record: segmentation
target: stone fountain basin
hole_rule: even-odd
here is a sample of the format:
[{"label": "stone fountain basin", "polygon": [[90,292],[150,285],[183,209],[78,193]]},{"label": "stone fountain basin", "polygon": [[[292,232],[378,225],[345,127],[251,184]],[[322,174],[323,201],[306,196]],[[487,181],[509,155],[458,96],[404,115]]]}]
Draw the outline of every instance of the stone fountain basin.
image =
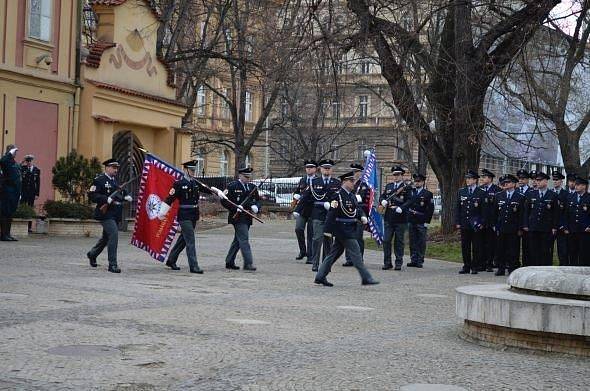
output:
[{"label": "stone fountain basin", "polygon": [[542,266],[534,266],[530,267],[520,268],[511,273],[508,279],[508,285],[514,288],[536,292],[540,294],[549,296],[554,295],[562,295],[583,300],[590,300],[590,267],[564,267]]}]

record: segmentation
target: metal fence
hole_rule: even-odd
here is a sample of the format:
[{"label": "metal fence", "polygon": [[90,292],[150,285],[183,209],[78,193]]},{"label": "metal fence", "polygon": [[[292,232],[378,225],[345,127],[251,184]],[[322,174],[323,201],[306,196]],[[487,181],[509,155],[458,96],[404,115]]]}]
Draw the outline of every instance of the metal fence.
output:
[{"label": "metal fence", "polygon": [[[291,202],[293,194],[297,187],[300,177],[296,177],[294,178],[270,178],[265,181],[262,179],[257,179],[252,182],[259,187],[259,193],[262,199],[263,203],[277,205],[283,207],[289,207]],[[222,176],[203,176],[196,178],[200,181],[209,186],[212,186],[222,190],[226,188],[229,183],[236,179],[232,177]],[[206,199],[214,199],[214,196],[206,195],[202,195]]]}]

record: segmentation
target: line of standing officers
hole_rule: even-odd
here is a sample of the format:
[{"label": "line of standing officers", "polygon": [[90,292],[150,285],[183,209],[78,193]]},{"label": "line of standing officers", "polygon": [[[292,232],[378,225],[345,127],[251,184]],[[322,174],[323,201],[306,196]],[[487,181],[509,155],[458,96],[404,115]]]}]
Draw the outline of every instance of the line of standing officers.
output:
[{"label": "line of standing officers", "polygon": [[[553,264],[554,247],[556,248],[560,266],[590,266],[590,194],[588,194],[588,180],[574,175],[567,175],[567,187],[563,187],[564,176],[556,171],[549,175],[543,172],[529,172],[521,169],[514,175],[508,174],[499,178],[499,186],[493,183],[495,176],[491,171],[483,169],[480,176],[476,171],[470,170],[465,175],[466,186],[459,190],[455,208],[455,226],[460,231],[463,265],[460,274],[476,274],[482,271],[494,272],[497,267],[495,275],[502,276],[521,266],[549,266]],[[553,186],[549,189],[549,179],[553,180]]]}]

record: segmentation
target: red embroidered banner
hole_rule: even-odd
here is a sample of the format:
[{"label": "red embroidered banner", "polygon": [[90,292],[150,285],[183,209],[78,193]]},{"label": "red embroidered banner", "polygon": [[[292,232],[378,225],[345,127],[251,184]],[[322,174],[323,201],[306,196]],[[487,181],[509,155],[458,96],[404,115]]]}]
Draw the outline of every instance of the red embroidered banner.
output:
[{"label": "red embroidered banner", "polygon": [[181,171],[156,157],[147,153],[144,163],[139,191],[134,231],[131,240],[131,244],[146,251],[155,259],[161,262],[165,260],[178,227],[176,219],[178,203],[173,204],[165,219],[161,220],[157,217],[160,205],[167,196],[174,182],[184,176]]}]

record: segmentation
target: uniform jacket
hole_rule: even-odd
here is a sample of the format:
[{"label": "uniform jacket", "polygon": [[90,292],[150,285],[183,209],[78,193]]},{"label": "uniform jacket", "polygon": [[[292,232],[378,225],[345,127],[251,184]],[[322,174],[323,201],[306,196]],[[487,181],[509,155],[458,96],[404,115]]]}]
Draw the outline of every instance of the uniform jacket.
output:
[{"label": "uniform jacket", "polygon": [[478,187],[475,187],[473,193],[469,195],[469,187],[465,186],[459,190],[455,208],[455,225],[460,225],[462,229],[480,230],[486,225],[485,216],[485,201],[488,197],[485,191]]},{"label": "uniform jacket", "polygon": [[569,194],[567,206],[562,219],[562,227],[572,233],[578,233],[583,232],[590,227],[590,194],[586,193],[581,196],[579,202],[577,192],[572,194]]},{"label": "uniform jacket", "polygon": [[[303,195],[308,188],[308,178],[305,174],[300,180],[293,194],[299,194],[301,197],[298,203],[302,202]],[[300,213],[302,217],[310,218],[313,208],[313,204],[308,202],[303,205]],[[318,176],[313,176],[312,181],[317,177]]]},{"label": "uniform jacket", "polygon": [[[379,199],[379,204],[384,200],[388,200],[388,203],[384,218],[385,222],[392,224],[406,223],[408,222],[407,205],[411,197],[411,187],[402,182],[398,184],[394,182],[387,184]],[[402,209],[402,213],[396,213],[395,211],[398,206]],[[399,195],[392,197],[401,187],[403,187]]]},{"label": "uniform jacket", "polygon": [[480,186],[482,190],[487,194],[486,198],[484,201],[484,210],[486,225],[486,227],[490,228],[493,226],[494,222],[493,216],[494,212],[494,201],[496,194],[502,191],[500,187],[495,184],[491,184],[490,186]]},{"label": "uniform jacket", "polygon": [[497,193],[493,202],[493,206],[492,223],[497,233],[511,234],[515,234],[520,230],[523,219],[525,203],[525,197],[515,189],[510,199],[508,199],[508,193],[504,191]]},{"label": "uniform jacket", "polygon": [[525,195],[529,192],[535,190],[530,186],[526,186],[526,190],[525,188],[524,190],[522,186],[520,186],[514,189],[523,195]]},{"label": "uniform jacket", "polygon": [[409,223],[414,224],[428,224],[431,222],[434,211],[434,207],[433,194],[424,188],[421,188],[419,193],[417,188],[413,188],[411,191],[411,197],[407,206]]},{"label": "uniform jacket", "polygon": [[365,215],[369,215],[368,207],[370,202],[371,192],[369,186],[365,183],[360,180],[358,180],[355,184],[353,193],[360,195],[361,201],[357,202],[359,207],[362,208]]},{"label": "uniform jacket", "polygon": [[[252,213],[251,206],[256,205],[260,211],[261,208],[260,197],[257,186],[252,183],[243,183],[239,180],[235,180],[229,184],[224,192],[229,200],[238,205],[242,205],[248,212]],[[228,218],[228,224],[245,224],[252,225],[252,217],[245,213],[238,213],[235,219],[234,216],[237,212],[237,208],[230,204],[223,198],[220,203],[229,211]]]},{"label": "uniform jacket", "polygon": [[96,204],[94,215],[94,218],[98,221],[112,219],[120,223],[122,216],[122,202],[127,193],[124,189],[118,192],[113,198],[113,202],[109,205],[105,214],[101,213],[100,208],[102,205],[106,204],[109,196],[119,188],[118,181],[114,178],[110,178],[104,172],[95,178],[88,194],[91,201]]},{"label": "uniform jacket", "polygon": [[553,189],[553,191],[557,194],[558,198],[557,199],[558,203],[559,215],[558,219],[560,223],[560,229],[562,228],[561,223],[564,219],[565,218],[566,210],[568,206],[568,201],[569,191],[563,188],[559,189],[560,190]]},{"label": "uniform jacket", "polygon": [[330,203],[330,208],[327,214],[324,232],[340,239],[355,239],[357,226],[362,216],[366,216],[357,202],[355,193],[346,191],[342,188],[336,192],[334,198]]},{"label": "uniform jacket", "polygon": [[34,199],[34,197],[39,196],[40,190],[40,169],[35,166],[31,168],[24,165],[21,166],[22,188],[22,192],[23,198],[30,199]]},{"label": "uniform jacket", "polygon": [[558,198],[557,194],[549,189],[546,189],[544,197],[542,199],[538,190],[528,191],[525,197],[525,207],[522,226],[524,227],[528,227],[529,231],[538,232],[551,232],[552,229],[557,229],[559,225],[559,210],[557,198]]},{"label": "uniform jacket", "polygon": [[211,194],[210,190],[204,187],[192,178],[186,176],[181,179],[176,181],[171,189],[170,189],[168,197],[163,201],[170,206],[175,200],[179,200],[179,206],[177,220],[179,221],[188,220],[195,221],[199,220],[199,206],[200,192]]},{"label": "uniform jacket", "polygon": [[3,217],[11,217],[17,209],[19,200],[21,195],[21,178],[20,165],[15,160],[12,154],[6,153],[0,160],[0,167],[3,174],[2,181],[2,192],[0,196],[1,201],[0,206]]},{"label": "uniform jacket", "polygon": [[318,220],[325,221],[327,212],[323,203],[332,201],[338,192],[341,186],[340,181],[334,178],[330,178],[325,184],[323,177],[320,176],[314,179],[311,186],[304,192],[302,197],[295,210],[297,212],[301,214],[305,207],[311,207],[311,218],[314,220]]}]

